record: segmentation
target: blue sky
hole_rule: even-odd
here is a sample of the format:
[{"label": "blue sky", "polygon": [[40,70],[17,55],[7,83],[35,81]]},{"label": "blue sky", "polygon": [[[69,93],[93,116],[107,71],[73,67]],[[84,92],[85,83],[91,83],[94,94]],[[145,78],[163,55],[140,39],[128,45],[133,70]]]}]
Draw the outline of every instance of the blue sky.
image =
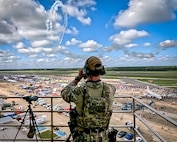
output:
[{"label": "blue sky", "polygon": [[162,66],[177,65],[177,0],[101,0],[38,0],[0,0],[0,69],[21,69],[44,68],[64,68],[83,67],[86,59],[93,55],[99,57],[106,67],[148,66]]}]

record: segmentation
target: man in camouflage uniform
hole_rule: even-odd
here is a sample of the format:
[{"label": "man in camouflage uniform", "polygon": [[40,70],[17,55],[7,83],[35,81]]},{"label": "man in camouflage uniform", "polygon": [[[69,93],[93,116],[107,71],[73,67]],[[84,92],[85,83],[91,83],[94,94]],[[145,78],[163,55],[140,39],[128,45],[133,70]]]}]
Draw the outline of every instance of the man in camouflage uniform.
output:
[{"label": "man in camouflage uniform", "polygon": [[[105,74],[104,66],[102,64],[101,60],[95,56],[91,56],[91,57],[87,59],[84,68],[79,70],[78,76],[64,88],[62,89],[61,94],[62,98],[67,102],[69,103],[74,102],[76,106],[74,111],[70,113],[70,120],[69,125],[74,142],[108,142],[110,141],[108,137],[108,128],[112,113],[112,106],[116,89],[113,85],[101,81],[100,76],[101,75]],[[83,76],[86,80],[85,82],[79,85],[77,85],[78,83],[82,78]]]}]

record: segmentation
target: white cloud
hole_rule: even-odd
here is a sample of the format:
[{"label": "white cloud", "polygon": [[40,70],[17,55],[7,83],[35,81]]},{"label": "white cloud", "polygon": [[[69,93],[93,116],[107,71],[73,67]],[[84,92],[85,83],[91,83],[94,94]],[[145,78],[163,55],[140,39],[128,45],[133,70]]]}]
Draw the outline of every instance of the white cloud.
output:
[{"label": "white cloud", "polygon": [[48,54],[47,57],[55,57],[57,55],[52,54]]},{"label": "white cloud", "polygon": [[71,45],[75,45],[83,42],[74,38],[72,38],[71,41],[67,41],[66,44],[67,46]]},{"label": "white cloud", "polygon": [[1,21],[0,22],[0,44],[7,44],[11,43],[15,41],[17,41],[21,38],[20,37],[15,27],[16,26],[14,26],[9,22],[6,21],[2,19],[1,18],[4,18],[2,17],[1,16],[1,12],[0,15],[0,20],[3,20]]},{"label": "white cloud", "polygon": [[47,39],[53,41],[57,41],[58,39],[58,35],[54,35],[50,34],[52,35],[47,35]]},{"label": "white cloud", "polygon": [[1,24],[0,29],[0,33],[4,33],[2,34],[7,33],[9,34],[15,32],[15,28],[9,23],[6,21],[2,19],[2,21],[0,21],[0,26]]},{"label": "white cloud", "polygon": [[18,42],[16,46],[14,47],[17,49],[25,48],[25,44],[22,42]]},{"label": "white cloud", "polygon": [[115,64],[117,60],[111,57],[106,55],[107,56],[103,56],[101,59],[102,63],[105,67],[115,66]]},{"label": "white cloud", "polygon": [[26,54],[30,53],[30,50],[26,48],[21,48],[16,50],[20,53]]},{"label": "white cloud", "polygon": [[83,24],[90,25],[91,24],[91,20],[90,17],[86,17],[85,19],[85,17],[87,13],[88,12],[84,9],[77,9],[79,8],[73,5],[68,5],[66,6],[68,15],[73,16],[71,17],[76,17],[78,20],[79,21]]},{"label": "white cloud", "polygon": [[91,23],[91,18],[89,17],[85,18],[81,17],[76,18],[83,24],[88,25],[92,24]]},{"label": "white cloud", "polygon": [[83,43],[80,44],[79,47],[84,49],[82,50],[85,52],[93,52],[98,50],[98,48],[102,47],[102,45],[93,40],[88,40],[87,42]]},{"label": "white cloud", "polygon": [[79,1],[75,4],[78,6],[91,6],[96,4],[97,3],[93,0],[81,0],[83,1]]},{"label": "white cloud", "polygon": [[[56,12],[53,21],[52,30],[48,31],[46,26],[46,22],[47,20],[50,16],[50,11],[46,11],[44,7],[38,3],[34,1],[20,0],[13,0],[15,1],[7,0],[1,0],[0,3],[1,6],[0,11],[0,44],[7,44],[12,43],[16,44],[17,51],[21,53],[28,53],[32,52],[32,50],[27,48],[31,48],[30,47],[29,43],[32,42],[32,47],[42,47],[48,45],[53,42],[58,42],[59,44],[62,42],[62,38],[61,33],[65,34],[64,33],[77,35],[78,31],[76,27],[72,26],[70,28],[66,29],[64,28],[66,28],[63,24],[63,16],[61,12],[62,10],[60,12]],[[86,0],[82,2],[77,2],[78,6],[73,4],[74,5],[68,4],[63,4],[63,7],[68,8],[68,15],[71,16],[78,18],[86,24],[90,24],[91,20],[90,17],[87,17],[87,12],[84,6],[89,7],[95,5],[95,1],[88,1]],[[38,50],[46,52],[50,52],[50,49],[43,49],[39,48],[36,50]],[[23,39],[23,45],[19,42],[22,42]],[[79,8],[79,7],[83,7],[84,8]],[[25,43],[24,41],[25,39],[26,41]]]},{"label": "white cloud", "polygon": [[137,44],[129,44],[125,45],[125,47],[130,48],[138,46]]},{"label": "white cloud", "polygon": [[148,42],[147,42],[142,45],[144,46],[150,46],[152,44]]},{"label": "white cloud", "polygon": [[83,51],[86,52],[94,52],[98,51],[94,48],[93,48],[87,47],[89,48],[84,48]]},{"label": "white cloud", "polygon": [[48,53],[52,52],[53,49],[51,48],[42,48],[42,49],[44,53]]},{"label": "white cloud", "polygon": [[130,0],[129,4],[129,8],[125,10],[122,10],[117,16],[115,20],[114,26],[117,27],[121,26],[124,27],[133,27],[140,24],[145,23],[156,23],[165,21],[172,20],[176,18],[174,11],[177,10],[177,1],[175,0],[135,0]]},{"label": "white cloud", "polygon": [[20,59],[22,59],[18,56],[16,56],[12,53],[8,51],[2,50],[0,48],[0,65],[4,65],[6,63],[11,63],[16,61]]},{"label": "white cloud", "polygon": [[75,35],[77,35],[79,32],[76,27],[71,27],[71,29],[68,28],[65,32],[65,33]]},{"label": "white cloud", "polygon": [[44,59],[38,59],[37,62],[44,62],[46,60]]},{"label": "white cloud", "polygon": [[161,41],[159,45],[162,47],[173,47],[177,46],[177,41],[171,40],[166,40],[162,42]]},{"label": "white cloud", "polygon": [[[44,24],[47,17],[47,12],[45,11],[43,6],[39,5],[35,2],[34,1],[18,0],[14,1],[8,0],[2,0],[4,1],[0,1],[1,8],[0,9],[0,20],[3,19],[5,19],[6,23],[6,25],[11,25],[11,29],[16,29],[12,32],[17,34],[13,37],[18,37],[19,34],[21,37],[25,36],[28,38],[30,38],[26,35],[30,34],[31,35],[35,35],[35,33],[40,33],[35,30],[39,30],[40,31],[45,29],[45,24]],[[25,9],[25,12],[22,12],[22,9]],[[32,32],[28,32],[32,30],[34,33]],[[7,26],[5,27],[8,28]],[[24,33],[29,33],[27,34]]]},{"label": "white cloud", "polygon": [[113,35],[109,38],[112,42],[113,40],[113,43],[120,45],[128,44],[128,43],[132,42],[132,40],[136,39],[141,37],[148,36],[148,33],[145,31],[138,31],[134,29],[129,29],[131,30],[122,31],[118,34]]},{"label": "white cloud", "polygon": [[105,52],[110,52],[114,49],[113,48],[112,49],[110,45],[109,47],[104,47],[103,50]]},{"label": "white cloud", "polygon": [[25,29],[21,30],[19,28],[18,32],[20,36],[26,38],[24,39],[31,40],[42,39],[46,38],[46,37],[48,33],[45,29],[41,30],[42,29],[27,29],[29,30]]},{"label": "white cloud", "polygon": [[31,54],[33,55],[29,55],[28,58],[34,58],[38,56],[37,54]]},{"label": "white cloud", "polygon": [[37,41],[33,41],[31,44],[32,47],[41,47],[46,46],[51,44],[51,42],[47,40],[39,40]]},{"label": "white cloud", "polygon": [[36,47],[34,48],[30,47],[28,48],[21,48],[17,49],[19,53],[30,54],[44,53],[50,53],[54,50],[51,48],[46,48],[40,47]]}]

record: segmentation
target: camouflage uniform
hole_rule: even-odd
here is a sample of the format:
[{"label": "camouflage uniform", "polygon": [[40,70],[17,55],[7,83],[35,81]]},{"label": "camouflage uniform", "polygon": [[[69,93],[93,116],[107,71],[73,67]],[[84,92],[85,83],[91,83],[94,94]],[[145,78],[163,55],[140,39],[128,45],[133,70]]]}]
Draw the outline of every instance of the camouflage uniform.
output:
[{"label": "camouflage uniform", "polygon": [[[61,95],[64,100],[69,103],[73,101],[76,105],[77,118],[74,118],[77,124],[75,131],[72,135],[74,142],[108,142],[108,127],[109,123],[112,113],[112,106],[114,98],[114,95],[116,90],[114,86],[101,81],[95,82],[94,82],[89,81],[85,82],[79,86],[74,86],[76,85],[72,82],[68,85],[61,91]],[[72,118],[69,119],[72,121]]]}]

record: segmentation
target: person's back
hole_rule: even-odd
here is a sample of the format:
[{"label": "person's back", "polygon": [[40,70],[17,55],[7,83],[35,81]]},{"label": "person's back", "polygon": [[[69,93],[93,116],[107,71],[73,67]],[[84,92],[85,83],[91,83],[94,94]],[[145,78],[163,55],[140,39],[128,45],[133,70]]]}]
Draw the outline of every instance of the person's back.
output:
[{"label": "person's back", "polygon": [[[105,72],[101,62],[97,57],[91,56],[93,57],[88,58],[85,65],[83,69],[79,71],[79,75],[75,79],[75,80],[68,85],[61,91],[61,95],[66,102],[71,103],[69,102],[73,102],[77,105],[75,109],[71,111],[70,116],[70,120],[69,125],[73,139],[76,142],[105,142],[109,141],[108,136],[108,131],[109,123],[112,113],[112,106],[114,98],[115,91],[115,87],[100,80],[100,75],[103,75]],[[76,86],[77,84],[83,76],[88,79],[85,82],[79,86]]]}]

